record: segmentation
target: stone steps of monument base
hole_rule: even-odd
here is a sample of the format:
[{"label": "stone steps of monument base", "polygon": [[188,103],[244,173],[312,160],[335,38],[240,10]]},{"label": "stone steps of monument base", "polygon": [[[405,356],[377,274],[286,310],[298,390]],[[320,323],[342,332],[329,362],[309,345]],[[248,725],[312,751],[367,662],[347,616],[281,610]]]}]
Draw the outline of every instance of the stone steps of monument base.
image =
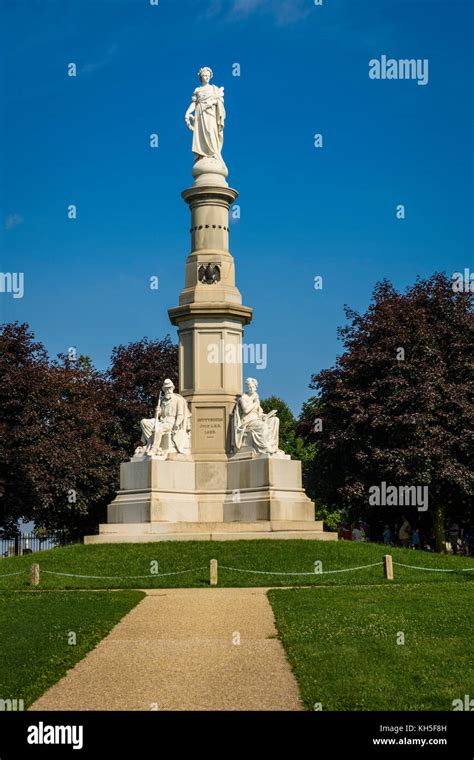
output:
[{"label": "stone steps of monument base", "polygon": [[221,533],[217,532],[209,533],[179,533],[144,533],[140,534],[112,533],[104,533],[97,535],[84,537],[84,544],[132,543],[144,543],[164,541],[213,541],[248,540],[265,540],[269,539],[284,540],[296,539],[315,540],[327,540],[338,541],[338,536],[336,532],[328,532],[313,530],[294,530],[288,531],[272,531],[246,532],[242,531]]},{"label": "stone steps of monument base", "polygon": [[238,521],[226,522],[161,522],[139,523],[108,523],[99,525],[100,534],[121,533],[132,534],[205,533],[266,532],[299,531],[323,531],[323,521],[299,520],[289,521],[285,520],[279,521],[262,521],[242,522]]}]

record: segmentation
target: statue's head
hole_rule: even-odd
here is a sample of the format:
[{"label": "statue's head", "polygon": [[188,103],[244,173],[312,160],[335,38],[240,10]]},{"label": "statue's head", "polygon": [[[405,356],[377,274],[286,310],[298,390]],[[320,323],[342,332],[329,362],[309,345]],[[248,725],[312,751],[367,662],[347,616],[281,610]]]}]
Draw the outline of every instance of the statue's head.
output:
[{"label": "statue's head", "polygon": [[250,394],[255,393],[258,387],[258,382],[256,379],[252,378],[248,378],[246,379],[246,383],[247,393]]},{"label": "statue's head", "polygon": [[162,386],[162,391],[165,396],[170,396],[173,392],[175,387],[173,383],[170,379],[165,379]]},{"label": "statue's head", "polygon": [[198,76],[202,84],[208,84],[211,79],[212,79],[213,75],[213,74],[212,70],[208,67],[202,67],[204,68],[200,68],[198,72]]}]

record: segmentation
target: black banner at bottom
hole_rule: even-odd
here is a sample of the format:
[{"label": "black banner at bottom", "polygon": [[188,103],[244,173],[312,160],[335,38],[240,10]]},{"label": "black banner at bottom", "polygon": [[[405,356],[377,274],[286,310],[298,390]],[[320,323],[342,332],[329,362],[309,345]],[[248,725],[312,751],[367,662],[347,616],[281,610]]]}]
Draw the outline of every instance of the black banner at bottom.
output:
[{"label": "black banner at bottom", "polygon": [[474,715],[470,712],[308,712],[304,713],[256,712],[33,712],[0,712],[0,760],[14,760],[25,757],[93,758],[104,751],[122,757],[129,753],[135,756],[149,748],[161,753],[171,748],[176,752],[201,750],[226,752],[225,746],[235,752],[255,750],[256,745],[266,750],[283,750],[288,741],[295,743],[295,751],[305,741],[320,757],[328,756],[321,751],[359,753],[364,757],[381,757],[451,758],[471,760],[474,756]]}]

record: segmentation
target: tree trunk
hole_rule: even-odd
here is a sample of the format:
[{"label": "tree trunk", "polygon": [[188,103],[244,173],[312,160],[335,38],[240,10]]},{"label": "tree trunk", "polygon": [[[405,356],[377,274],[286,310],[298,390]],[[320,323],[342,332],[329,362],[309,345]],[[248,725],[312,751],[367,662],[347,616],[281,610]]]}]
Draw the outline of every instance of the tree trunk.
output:
[{"label": "tree trunk", "polygon": [[445,511],[445,507],[441,504],[436,504],[434,512],[434,527],[436,542],[436,551],[440,553],[445,553],[446,549],[445,546],[445,532],[444,527]]}]

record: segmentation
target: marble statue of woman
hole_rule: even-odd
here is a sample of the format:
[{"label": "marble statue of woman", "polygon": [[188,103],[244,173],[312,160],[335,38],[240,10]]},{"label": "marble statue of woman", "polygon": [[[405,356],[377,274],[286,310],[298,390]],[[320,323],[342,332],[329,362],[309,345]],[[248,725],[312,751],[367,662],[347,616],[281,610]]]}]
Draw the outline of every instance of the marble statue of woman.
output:
[{"label": "marble statue of woman", "polygon": [[185,121],[187,125],[193,132],[192,150],[195,155],[195,162],[204,157],[217,159],[222,161],[223,132],[226,113],[224,106],[224,88],[209,84],[214,72],[208,67],[203,67],[197,72],[201,82],[201,86],[195,89],[192,96],[192,101],[185,114]]},{"label": "marble statue of woman", "polygon": [[257,391],[258,383],[255,378],[247,378],[246,383],[246,390],[238,400],[234,409],[233,418],[233,448],[235,453],[243,449],[249,449],[258,454],[285,455],[279,448],[279,420],[274,409],[266,415],[262,409]]}]

